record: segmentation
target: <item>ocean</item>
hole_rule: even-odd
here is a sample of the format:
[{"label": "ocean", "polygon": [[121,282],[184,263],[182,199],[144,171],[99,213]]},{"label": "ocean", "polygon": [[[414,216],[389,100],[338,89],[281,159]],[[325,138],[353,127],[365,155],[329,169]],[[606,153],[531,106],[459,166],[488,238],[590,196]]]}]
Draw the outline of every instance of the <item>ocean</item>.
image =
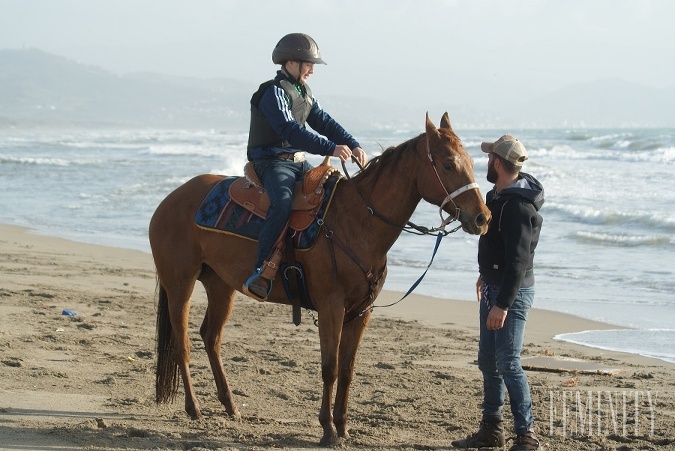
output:
[{"label": "ocean", "polygon": [[[675,178],[675,129],[553,129],[549,130],[457,130],[466,148],[474,159],[476,176],[484,196],[491,186],[485,179],[488,158],[479,149],[481,141],[493,141],[506,132],[515,135],[526,145],[530,158],[523,169],[542,181],[546,191],[546,202],[541,212],[544,222],[535,260],[536,288],[535,307],[571,314],[616,325],[618,329],[564,334],[556,338],[593,347],[628,352],[675,362],[675,196],[672,183]],[[27,227],[37,233],[97,244],[148,251],[147,226],[155,207],[171,190],[200,173],[242,175],[248,134],[213,130],[28,130],[1,129],[0,134],[0,222]],[[477,274],[476,251],[478,238],[459,231],[444,238],[428,274],[414,292],[435,297],[473,300]],[[429,265],[436,237],[403,234],[389,253],[389,275],[384,289],[405,292]],[[404,142],[422,132],[418,130],[375,130],[355,134],[371,158],[386,147]],[[411,221],[429,227],[440,225],[437,207],[422,202]],[[310,162],[317,164],[321,159],[311,156]]]}]

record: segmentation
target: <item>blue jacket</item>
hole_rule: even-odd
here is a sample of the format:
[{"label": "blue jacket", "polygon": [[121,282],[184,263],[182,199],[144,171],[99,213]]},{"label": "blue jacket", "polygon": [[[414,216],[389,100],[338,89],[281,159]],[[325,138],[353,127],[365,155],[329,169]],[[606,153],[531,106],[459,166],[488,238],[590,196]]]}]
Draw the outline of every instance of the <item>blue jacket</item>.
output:
[{"label": "blue jacket", "polygon": [[[322,109],[316,99],[312,99],[312,104],[306,122],[317,134],[309,130],[293,116],[292,110],[291,99],[281,86],[280,81],[285,79],[302,89],[295,79],[280,69],[272,83],[260,85],[264,92],[258,93],[257,106],[252,103],[252,109],[257,108],[279,138],[279,143],[286,141],[287,145],[257,146],[249,146],[247,155],[249,160],[269,158],[281,153],[293,153],[299,151],[304,151],[319,155],[329,155],[333,153],[337,144],[346,145],[352,149],[361,145],[338,123],[326,112]],[[252,110],[252,122],[254,115]]]}]

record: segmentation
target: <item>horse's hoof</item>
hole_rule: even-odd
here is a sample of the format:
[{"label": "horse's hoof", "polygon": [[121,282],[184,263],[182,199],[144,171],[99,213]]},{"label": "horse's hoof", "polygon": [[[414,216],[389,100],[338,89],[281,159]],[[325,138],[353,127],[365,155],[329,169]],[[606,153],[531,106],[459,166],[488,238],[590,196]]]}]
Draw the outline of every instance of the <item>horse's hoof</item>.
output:
[{"label": "horse's hoof", "polygon": [[323,447],[337,447],[341,445],[342,445],[343,439],[334,434],[335,435],[325,436],[320,440],[319,445]]}]

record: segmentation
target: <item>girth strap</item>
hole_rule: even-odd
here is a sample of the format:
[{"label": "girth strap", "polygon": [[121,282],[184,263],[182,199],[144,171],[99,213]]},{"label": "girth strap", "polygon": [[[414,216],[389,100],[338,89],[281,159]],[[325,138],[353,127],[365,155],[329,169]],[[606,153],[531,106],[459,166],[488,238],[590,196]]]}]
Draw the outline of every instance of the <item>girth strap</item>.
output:
[{"label": "girth strap", "polygon": [[301,308],[312,310],[316,310],[307,291],[306,276],[302,264],[296,260],[293,244],[293,238],[291,234],[286,237],[285,256],[285,261],[281,266],[281,276],[287,296],[292,305],[293,317],[293,322],[297,327],[301,321]]}]

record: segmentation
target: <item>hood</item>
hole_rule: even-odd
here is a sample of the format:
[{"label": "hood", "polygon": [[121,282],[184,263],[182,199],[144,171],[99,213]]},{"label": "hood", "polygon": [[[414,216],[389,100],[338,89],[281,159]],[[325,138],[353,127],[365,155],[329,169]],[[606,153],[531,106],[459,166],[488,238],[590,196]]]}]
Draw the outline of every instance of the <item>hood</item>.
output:
[{"label": "hood", "polygon": [[521,172],[520,175],[519,180],[515,183],[497,194],[494,189],[489,193],[490,195],[488,201],[492,200],[503,199],[505,200],[514,197],[521,197],[526,199],[532,203],[538,212],[544,203],[544,189],[541,183],[531,175],[526,173]]}]

